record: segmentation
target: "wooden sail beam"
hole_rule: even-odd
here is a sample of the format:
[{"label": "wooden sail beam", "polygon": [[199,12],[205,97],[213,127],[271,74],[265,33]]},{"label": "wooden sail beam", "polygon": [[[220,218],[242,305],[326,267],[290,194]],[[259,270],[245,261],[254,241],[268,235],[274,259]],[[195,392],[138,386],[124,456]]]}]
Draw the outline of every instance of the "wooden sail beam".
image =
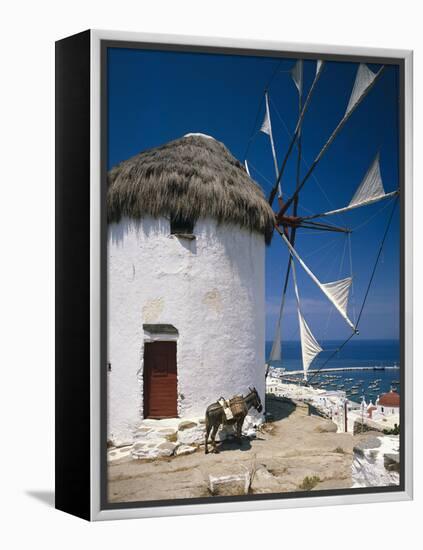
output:
[{"label": "wooden sail beam", "polygon": [[[295,229],[300,228],[314,229],[346,233],[352,233],[351,229],[337,226],[332,224],[312,221],[312,220],[294,215],[282,215],[279,212],[276,216],[276,225],[286,228],[292,228],[290,243],[294,246],[295,236]],[[294,213],[296,212],[298,204],[296,200],[294,203]]]},{"label": "wooden sail beam", "polygon": [[311,222],[307,223],[303,223],[296,227],[302,228],[318,230],[322,231],[335,232],[347,234],[352,232],[352,230],[348,228],[346,228],[335,226],[323,224],[318,224]]},{"label": "wooden sail beam", "polygon": [[345,207],[335,210],[321,213],[308,216],[305,216],[301,219],[306,220],[312,220],[317,218],[329,216],[335,214],[335,215],[344,213],[354,209],[369,205],[379,201],[395,197],[395,196],[399,195],[399,189],[394,191],[390,192],[383,195],[372,198],[357,204],[349,205]]},{"label": "wooden sail beam", "polygon": [[[288,261],[285,277],[280,308],[276,334],[276,338],[281,338],[280,331],[280,324],[285,302],[285,298],[288,286],[291,268],[293,261],[292,257],[290,254]],[[296,175],[297,185],[299,185],[300,181],[301,148],[301,133],[299,130],[298,142],[297,177]],[[293,246],[295,242],[296,228],[294,225],[291,230],[291,233],[288,237]],[[302,87],[301,90],[299,88],[299,101],[298,105],[299,111],[299,119],[300,121],[302,110]],[[294,215],[296,216],[297,212],[298,202],[299,197],[298,196],[294,206]],[[278,200],[281,207],[283,203],[282,198],[281,195]],[[286,225],[285,225],[284,230],[288,233]],[[278,182],[276,189],[280,188]],[[321,67],[319,72],[321,72],[322,67]],[[271,350],[273,350],[274,343]]]},{"label": "wooden sail beam", "polygon": [[282,226],[284,229],[289,228],[292,228],[291,237],[298,228],[333,232],[343,233],[345,234],[352,233],[352,229],[340,227],[327,224],[320,224],[312,222],[301,223],[303,222],[294,223],[290,221],[284,222],[286,221],[282,220],[275,226]]}]

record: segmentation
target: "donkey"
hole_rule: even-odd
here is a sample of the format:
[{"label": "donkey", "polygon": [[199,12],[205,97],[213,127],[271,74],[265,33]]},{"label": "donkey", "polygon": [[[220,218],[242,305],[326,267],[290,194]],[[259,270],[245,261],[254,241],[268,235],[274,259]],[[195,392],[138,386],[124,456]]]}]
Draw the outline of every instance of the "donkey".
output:
[{"label": "donkey", "polygon": [[221,425],[231,425],[236,424],[236,437],[238,442],[241,442],[242,427],[244,420],[247,415],[249,410],[253,407],[260,413],[263,409],[259,394],[255,388],[249,388],[250,393],[246,397],[242,397],[244,404],[243,411],[234,415],[233,419],[229,420],[227,419],[222,406],[220,403],[216,402],[208,406],[205,416],[205,424],[206,428],[205,441],[205,454],[208,454],[208,440],[211,432],[211,442],[214,454],[215,453],[219,452],[216,447],[215,438],[218,430]]}]

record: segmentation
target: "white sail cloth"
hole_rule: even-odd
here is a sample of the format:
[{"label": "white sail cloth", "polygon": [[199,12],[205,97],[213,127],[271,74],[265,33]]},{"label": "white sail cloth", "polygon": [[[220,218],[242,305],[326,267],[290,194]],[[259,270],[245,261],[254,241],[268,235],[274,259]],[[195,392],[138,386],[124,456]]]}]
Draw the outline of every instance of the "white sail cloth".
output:
[{"label": "white sail cloth", "polygon": [[[287,202],[285,206],[287,209],[300,191],[325,153],[357,107],[373,85],[382,73],[384,66],[381,67],[377,73],[373,73],[366,65],[360,63],[354,85],[347,108],[345,113],[322,148],[321,149],[309,168],[309,170],[291,198]],[[296,135],[303,116],[301,115],[299,123],[297,124]],[[320,69],[315,78],[314,82],[316,82],[320,73]],[[305,110],[306,104],[303,110]]]},{"label": "white sail cloth", "polygon": [[287,245],[289,250],[313,281],[331,302],[353,331],[356,331],[354,325],[348,317],[347,312],[347,308],[349,289],[352,283],[352,279],[351,277],[337,281],[322,284],[300,257],[295,249],[283,233],[282,231],[280,234]]},{"label": "white sail cloth", "polygon": [[272,131],[271,124],[269,108],[268,103],[268,97],[266,92],[265,97],[265,104],[266,108],[264,117],[260,130],[260,132],[264,133],[270,136],[272,135]]},{"label": "white sail cloth", "polygon": [[379,152],[375,158],[349,204],[350,207],[357,206],[366,203],[370,200],[374,201],[374,200],[382,198],[385,194],[380,171]]},{"label": "white sail cloth", "polygon": [[247,160],[245,160],[244,163],[246,171],[248,175],[248,176],[252,177],[251,176]]},{"label": "white sail cloth", "polygon": [[312,333],[302,313],[297,282],[295,265],[291,257],[293,275],[294,285],[297,303],[297,309],[299,322],[301,345],[302,359],[304,375],[304,379],[307,380],[307,373],[310,365],[316,356],[323,350]]},{"label": "white sail cloth", "polygon": [[269,359],[272,361],[281,361],[281,322],[284,306],[286,294],[284,291],[282,298],[279,313],[278,319],[276,325],[274,338]]},{"label": "white sail cloth", "polygon": [[318,60],[316,64],[316,74],[310,89],[307,95],[306,100],[301,111],[294,133],[293,142],[295,142],[295,140],[301,130],[301,128],[305,114],[308,108],[314,91],[321,74],[324,64],[323,60]]},{"label": "white sail cloth", "polygon": [[279,317],[279,318],[276,325],[275,333],[273,342],[269,359],[272,362],[281,360],[281,317]]},{"label": "white sail cloth", "polygon": [[300,311],[298,311],[299,320],[300,326],[300,332],[302,352],[302,358],[304,375],[304,379],[307,380],[307,373],[310,365],[314,359],[322,351],[322,349],[311,332],[311,331]]},{"label": "white sail cloth", "polygon": [[298,60],[294,66],[291,71],[291,75],[295,85],[297,88],[300,95],[302,94],[303,82],[303,62],[302,60]]},{"label": "white sail cloth", "polygon": [[[263,122],[260,131],[265,134],[269,135],[272,153],[276,178],[278,178],[278,174],[279,172],[277,159],[272,130],[270,114],[269,101],[268,94],[266,91],[265,96],[265,114]],[[279,197],[282,196],[281,190],[280,183],[278,185]]]},{"label": "white sail cloth", "polygon": [[389,193],[385,193],[382,180],[380,168],[380,155],[378,153],[366,173],[350,202],[346,207],[310,216],[303,217],[305,219],[311,219],[330,215],[343,213],[356,208],[368,205],[381,200],[395,196],[399,192],[395,191]]},{"label": "white sail cloth", "polygon": [[346,115],[353,109],[369,86],[373,83],[378,73],[373,73],[365,64],[361,63],[360,64],[357,71],[356,77],[350,98],[345,114]]},{"label": "white sail cloth", "polygon": [[347,311],[349,294],[352,283],[352,279],[353,278],[349,277],[344,279],[332,282],[322,283],[322,287],[324,287],[329,295],[332,297],[333,301],[337,303],[342,312],[347,316]]}]

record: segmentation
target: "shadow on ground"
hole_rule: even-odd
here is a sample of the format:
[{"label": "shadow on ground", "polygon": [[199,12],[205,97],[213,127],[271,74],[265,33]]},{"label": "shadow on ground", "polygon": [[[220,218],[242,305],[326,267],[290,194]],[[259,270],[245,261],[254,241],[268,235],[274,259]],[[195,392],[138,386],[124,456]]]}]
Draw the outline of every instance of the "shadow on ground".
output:
[{"label": "shadow on ground", "polygon": [[287,418],[296,410],[296,406],[294,402],[287,398],[274,396],[276,395],[266,394],[266,412],[271,414],[272,421],[278,421]]},{"label": "shadow on ground", "polygon": [[247,451],[251,449],[251,443],[249,439],[243,436],[241,444],[234,439],[225,440],[219,444],[218,443],[218,447],[219,452],[240,450],[241,451]]},{"label": "shadow on ground", "polygon": [[55,493],[54,491],[32,490],[28,490],[25,494],[37,500],[50,507],[54,507],[55,505]]}]

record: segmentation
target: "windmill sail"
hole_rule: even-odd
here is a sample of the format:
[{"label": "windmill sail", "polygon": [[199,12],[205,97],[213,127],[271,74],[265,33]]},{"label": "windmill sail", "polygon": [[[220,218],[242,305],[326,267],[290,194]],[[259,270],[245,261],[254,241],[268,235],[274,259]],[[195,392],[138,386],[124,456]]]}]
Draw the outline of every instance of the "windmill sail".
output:
[{"label": "windmill sail", "polygon": [[245,160],[244,163],[246,171],[248,175],[248,176],[252,177],[251,176],[247,160]]},{"label": "windmill sail", "polygon": [[374,203],[384,199],[390,198],[398,194],[398,191],[394,191],[389,193],[385,193],[382,180],[380,168],[380,157],[378,153],[372,163],[355,193],[348,206],[339,209],[333,210],[327,212],[304,217],[303,219],[310,219],[347,212],[353,209]]},{"label": "windmill sail", "polygon": [[303,120],[312,98],[314,92],[322,72],[324,62],[319,59],[316,69],[316,74],[301,111],[295,130],[288,148],[277,176],[276,182],[269,195],[269,204],[272,205],[276,194],[276,191],[281,189],[281,181],[288,159],[292,151],[294,145],[301,131]]},{"label": "windmill sail", "polygon": [[279,317],[276,327],[275,334],[270,354],[269,359],[271,362],[280,361],[281,359],[281,318]]},{"label": "windmill sail", "polygon": [[302,60],[298,60],[291,71],[291,75],[300,95],[302,94],[303,82],[303,62]]},{"label": "windmill sail", "polygon": [[344,313],[345,317],[347,314],[347,310],[349,294],[352,283],[352,279],[353,278],[349,277],[344,279],[332,282],[322,283],[322,287],[325,287],[326,291],[338,305],[340,310]]},{"label": "windmill sail", "polygon": [[361,99],[361,98],[365,92],[373,82],[378,74],[373,72],[364,64],[360,62],[357,72],[355,81],[348,105],[345,113],[345,117],[352,110]]},{"label": "windmill sail", "polygon": [[281,322],[284,306],[286,294],[286,289],[285,287],[282,296],[281,302],[278,319],[276,324],[274,340],[273,341],[271,352],[269,357],[270,361],[281,361]]},{"label": "windmill sail", "polygon": [[269,111],[267,97],[267,93],[266,95],[266,109],[263,121],[260,130],[260,132],[264,133],[270,136],[272,135],[271,123]]},{"label": "windmill sail", "polygon": [[377,155],[352,199],[349,206],[358,206],[371,200],[373,201],[379,199],[385,195],[385,191],[383,186],[380,169],[379,156],[379,152]]},{"label": "windmill sail", "polygon": [[303,316],[300,304],[300,298],[297,284],[295,264],[293,263],[291,255],[293,278],[297,304],[297,308],[300,330],[301,347],[303,368],[304,374],[304,379],[307,380],[307,373],[310,365],[316,356],[323,350],[315,338]]},{"label": "windmill sail", "polygon": [[[310,89],[307,95],[306,100],[300,113],[299,117],[294,133],[293,140],[294,144],[300,131],[302,126],[303,120],[310,103],[317,84],[321,75],[324,64],[323,60],[318,60],[316,66],[316,73]],[[289,153],[291,150],[291,144],[288,151]]]},{"label": "windmill sail", "polygon": [[300,310],[298,310],[299,321],[300,325],[300,331],[302,354],[302,358],[304,374],[304,379],[307,380],[307,373],[310,365],[316,356],[322,351],[323,351],[313,335]]},{"label": "windmill sail", "polygon": [[352,278],[349,278],[329,283],[322,284],[303,261],[284,234],[281,231],[280,234],[287,245],[289,250],[313,281],[331,302],[355,333],[355,329],[354,325],[348,317],[347,312],[347,305],[349,290],[352,282]]},{"label": "windmill sail", "polygon": [[[280,193],[282,178],[290,155],[296,142],[298,142],[298,151],[296,185],[294,193],[284,202],[280,201],[275,228],[288,248],[289,256],[280,310],[276,325],[276,332],[270,356],[271,361],[281,360],[281,319],[290,272],[292,270],[300,334],[302,363],[305,381],[313,360],[323,351],[307,322],[301,305],[296,275],[296,263],[298,262],[307,274],[335,308],[353,331],[340,347],[323,363],[323,367],[358,331],[358,326],[366,299],[394,211],[392,210],[361,309],[356,323],[351,321],[348,315],[348,305],[353,279],[349,277],[324,283],[320,281],[298,254],[294,246],[296,231],[298,227],[323,231],[338,231],[351,233],[351,231],[331,224],[306,221],[320,217],[347,211],[397,195],[399,191],[386,193],[382,182],[379,153],[374,159],[348,204],[342,208],[308,216],[297,216],[297,209],[300,192],[322,158],[355,111],[369,93],[383,73],[384,65],[374,72],[365,63],[358,64],[354,81],[345,109],[341,112],[339,121],[308,168],[306,173],[300,180],[301,152],[301,136],[303,120],[315,88],[323,70],[324,63],[321,59],[316,61],[314,78],[304,104],[302,103],[304,63],[297,59],[290,72],[292,79],[299,93],[299,113],[296,127],[278,173],[277,168],[276,157],[274,153],[276,180],[271,189],[268,202],[272,207],[278,188]],[[266,111],[261,131],[269,135],[274,150],[269,108],[269,99],[266,92]],[[321,367],[311,375],[310,380],[323,368]],[[343,266],[345,253],[344,247],[340,270]],[[351,247],[350,249],[350,268],[352,272]],[[292,213],[287,213],[292,204],[294,207]]]},{"label": "windmill sail", "polygon": [[[384,70],[384,65],[379,69],[377,73],[374,73],[365,65],[361,63],[358,69],[356,78],[347,108],[346,112],[310,166],[302,181],[290,199],[285,203],[283,213],[289,208],[300,192],[325,153],[333,142],[336,137],[345,125],[352,114],[373,86]],[[274,197],[272,194],[269,199],[271,205]]]},{"label": "windmill sail", "polygon": [[[262,125],[260,129],[261,132],[269,135],[272,153],[273,158],[276,177],[278,176],[278,165],[276,153],[273,136],[271,123],[269,103],[269,100],[267,92],[265,94],[265,107],[266,107],[264,119]],[[282,196],[280,184],[278,187],[278,195]]]}]

